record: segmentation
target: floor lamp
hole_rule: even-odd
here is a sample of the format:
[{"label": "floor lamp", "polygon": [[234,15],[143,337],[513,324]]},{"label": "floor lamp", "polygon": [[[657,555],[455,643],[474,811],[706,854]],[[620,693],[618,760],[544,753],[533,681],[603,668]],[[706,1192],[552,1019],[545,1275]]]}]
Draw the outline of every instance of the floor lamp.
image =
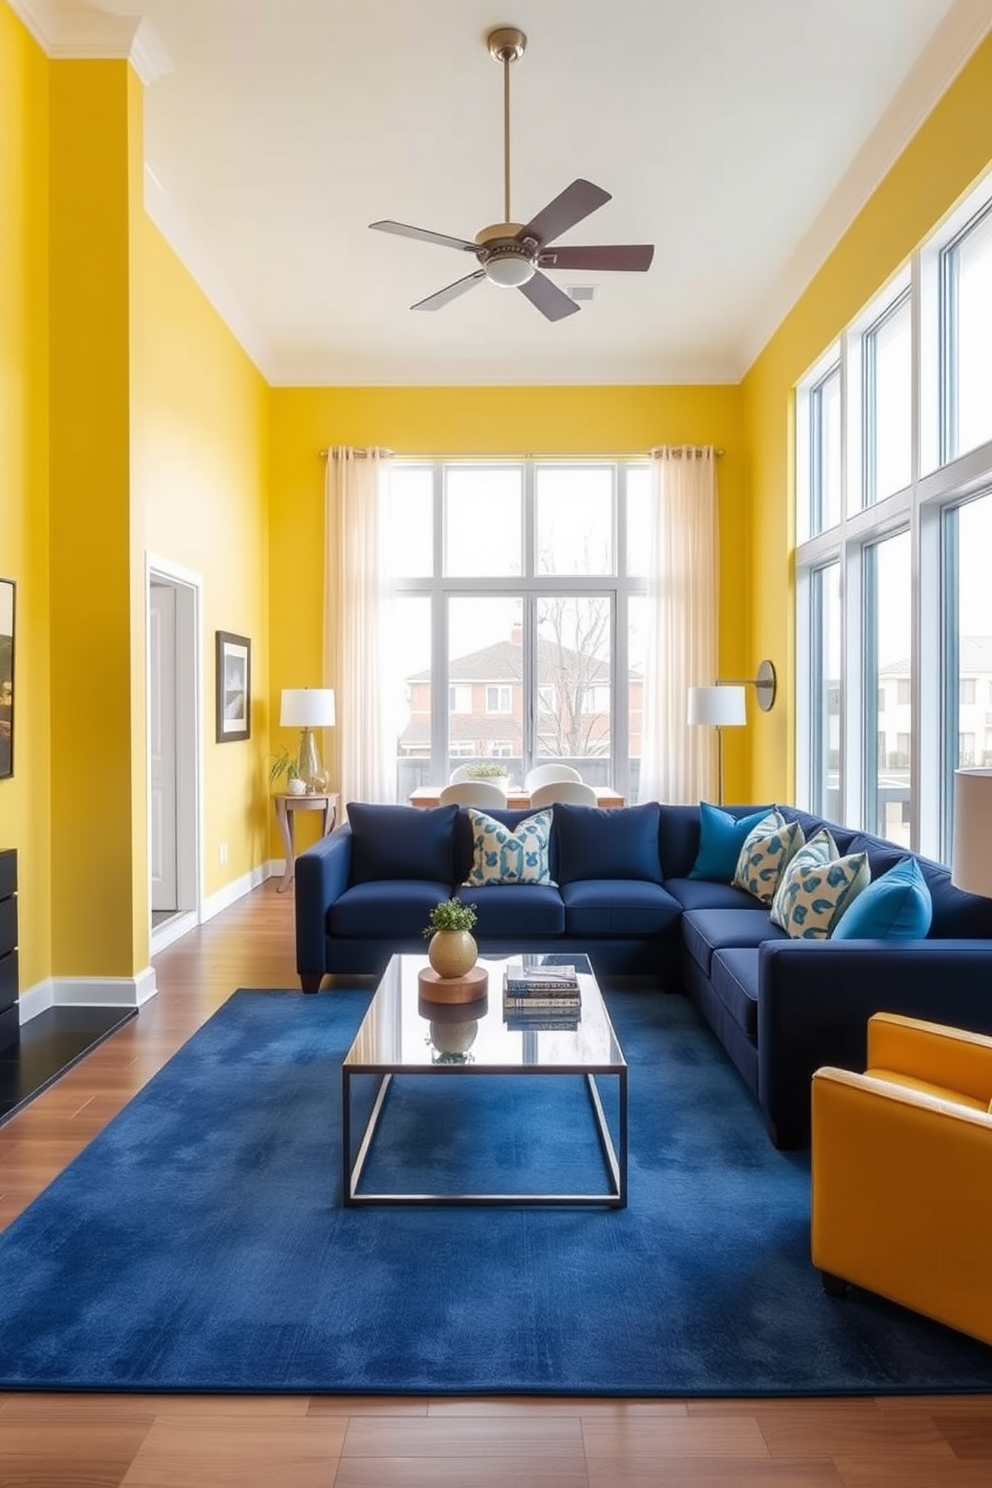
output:
[{"label": "floor lamp", "polygon": [[715,727],[717,731],[718,752],[719,805],[724,804],[724,779],[722,731],[726,727],[742,726],[746,723],[745,689],[743,685],[718,685],[702,687],[690,687],[688,691],[688,712],[687,721],[690,726],[706,726]]}]

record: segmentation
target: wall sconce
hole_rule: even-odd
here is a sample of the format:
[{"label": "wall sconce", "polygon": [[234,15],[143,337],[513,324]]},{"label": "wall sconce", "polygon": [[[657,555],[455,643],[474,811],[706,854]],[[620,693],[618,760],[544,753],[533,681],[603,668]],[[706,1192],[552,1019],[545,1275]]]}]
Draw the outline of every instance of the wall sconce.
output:
[{"label": "wall sconce", "polygon": [[284,727],[300,727],[301,735],[297,767],[300,778],[305,782],[308,793],[312,794],[322,789],[321,778],[322,770],[313,729],[335,725],[335,697],[333,689],[318,688],[282,689],[281,700],[280,725]]},{"label": "wall sconce", "polygon": [[749,679],[733,679],[721,680],[718,685],[752,686],[756,687],[758,708],[762,711],[770,711],[775,702],[777,694],[777,672],[772,660],[765,659],[759,664],[756,677]]},{"label": "wall sconce", "polygon": [[763,711],[769,711],[774,703],[777,691],[777,675],[773,662],[764,659],[760,664],[755,679],[721,679],[714,686],[689,688],[687,721],[690,726],[709,726],[717,728],[718,758],[719,805],[724,802],[723,746],[722,731],[724,727],[743,726],[746,722],[746,686],[756,687],[758,706]]}]

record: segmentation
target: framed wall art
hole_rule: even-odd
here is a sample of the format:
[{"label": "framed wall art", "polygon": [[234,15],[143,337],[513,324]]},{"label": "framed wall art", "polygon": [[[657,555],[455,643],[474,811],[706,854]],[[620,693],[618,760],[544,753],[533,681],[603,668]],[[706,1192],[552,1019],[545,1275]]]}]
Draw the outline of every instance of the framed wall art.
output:
[{"label": "framed wall art", "polygon": [[216,631],[216,742],[247,740],[250,736],[250,671],[251,643],[249,638],[222,631]]},{"label": "framed wall art", "polygon": [[12,580],[0,579],[0,778],[10,777],[13,773],[14,679],[15,584]]}]

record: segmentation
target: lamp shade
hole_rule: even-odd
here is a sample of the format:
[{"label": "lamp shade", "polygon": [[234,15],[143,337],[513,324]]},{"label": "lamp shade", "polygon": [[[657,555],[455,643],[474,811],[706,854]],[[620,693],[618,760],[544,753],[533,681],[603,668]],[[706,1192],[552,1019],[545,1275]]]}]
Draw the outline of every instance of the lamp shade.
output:
[{"label": "lamp shade", "polygon": [[335,725],[335,695],[333,689],[319,688],[282,689],[280,721],[280,726],[307,728],[329,727]]},{"label": "lamp shade", "polygon": [[972,893],[992,897],[992,769],[957,769],[954,778],[954,807],[952,881],[956,887]]},{"label": "lamp shade", "polygon": [[688,708],[687,721],[689,725],[706,725],[720,727],[745,725],[746,718],[745,690],[743,686],[730,685],[722,686],[717,685],[706,687],[689,687],[688,692]]}]

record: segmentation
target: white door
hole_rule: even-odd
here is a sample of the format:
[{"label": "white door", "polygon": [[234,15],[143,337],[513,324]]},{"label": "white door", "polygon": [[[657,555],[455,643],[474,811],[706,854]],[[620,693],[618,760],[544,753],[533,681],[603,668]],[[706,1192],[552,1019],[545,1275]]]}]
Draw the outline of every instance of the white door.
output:
[{"label": "white door", "polygon": [[177,845],[176,616],[176,593],[174,587],[152,583],[149,595],[149,718],[151,849],[151,907],[153,913],[174,913],[178,911]]}]

